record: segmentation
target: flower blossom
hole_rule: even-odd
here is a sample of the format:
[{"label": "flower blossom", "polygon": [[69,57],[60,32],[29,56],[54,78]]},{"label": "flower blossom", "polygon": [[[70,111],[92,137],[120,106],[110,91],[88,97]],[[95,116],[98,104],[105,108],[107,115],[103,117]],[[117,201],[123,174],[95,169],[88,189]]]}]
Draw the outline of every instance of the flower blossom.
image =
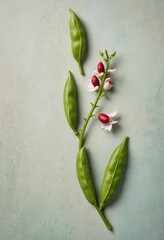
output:
[{"label": "flower blossom", "polygon": [[112,118],[116,116],[117,112],[115,111],[113,112],[108,114],[100,113],[98,116],[99,121],[102,123],[101,128],[104,130],[111,131],[112,129],[112,125],[118,123],[118,121],[116,121]]},{"label": "flower blossom", "polygon": [[107,78],[105,81],[103,88],[105,91],[109,90],[113,87],[111,78]]},{"label": "flower blossom", "polygon": [[[93,71],[93,75],[91,79],[88,80],[87,85],[87,90],[91,92],[97,91],[99,89],[100,85],[100,81],[103,80],[100,78],[104,75],[105,69],[104,64],[101,62],[99,62],[97,66],[97,70],[95,70]],[[103,88],[105,91],[109,90],[113,87],[111,78],[109,77],[105,79]],[[116,71],[116,69],[108,69],[107,73],[112,73]]]},{"label": "flower blossom", "polygon": [[[93,70],[93,74],[98,77],[102,77],[105,71],[105,68],[103,63],[101,62],[99,62],[97,66],[97,69],[95,70]],[[116,69],[108,69],[107,71],[108,73],[112,73],[116,71]]]},{"label": "flower blossom", "polygon": [[93,75],[91,79],[88,80],[87,85],[87,90],[91,92],[92,92],[96,91],[99,87],[100,85],[100,81],[97,76]]},{"label": "flower blossom", "polygon": [[104,76],[103,75],[105,71],[104,64],[101,62],[99,62],[97,66],[97,69],[92,71],[94,72],[93,73],[98,77]]}]

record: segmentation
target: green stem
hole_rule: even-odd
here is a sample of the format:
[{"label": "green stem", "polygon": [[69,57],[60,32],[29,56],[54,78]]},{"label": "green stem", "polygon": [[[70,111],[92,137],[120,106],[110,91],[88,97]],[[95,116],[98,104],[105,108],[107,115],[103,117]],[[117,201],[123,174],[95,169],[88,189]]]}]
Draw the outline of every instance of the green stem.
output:
[{"label": "green stem", "polygon": [[108,230],[109,229],[111,231],[112,231],[112,227],[106,218],[102,210],[100,210],[97,206],[96,209],[102,219],[105,224]]},{"label": "green stem", "polygon": [[84,75],[84,73],[82,65],[79,61],[78,63],[80,74]]},{"label": "green stem", "polygon": [[[87,118],[85,118],[85,121],[80,134],[75,134],[78,136],[79,140],[79,150],[83,147],[84,143],[84,137],[87,126],[91,117],[96,116],[98,115],[93,114],[94,111],[97,106],[98,108],[97,104],[100,98],[104,96],[105,96],[105,94],[103,88],[106,77],[108,73],[108,71],[110,59],[107,61],[105,61],[105,72],[102,78],[101,77],[101,82],[97,96],[94,102],[95,103],[91,103],[92,106],[91,109],[88,114]],[[103,212],[103,210],[100,210],[98,206],[95,206],[96,209],[106,226],[108,228],[106,229],[112,230],[112,227],[106,218]],[[84,74],[83,73],[82,68],[80,62],[79,65],[80,73]]]},{"label": "green stem", "polygon": [[91,109],[86,119],[85,118],[85,122],[81,131],[79,141],[79,148],[80,150],[83,146],[84,142],[84,137],[85,131],[89,121],[92,116],[94,111],[97,106],[97,104],[99,100],[101,97],[102,92],[104,83],[106,78],[107,73],[109,66],[109,62],[110,61],[106,62],[106,65],[105,72],[102,79],[98,93],[96,98],[93,104],[92,105]]}]

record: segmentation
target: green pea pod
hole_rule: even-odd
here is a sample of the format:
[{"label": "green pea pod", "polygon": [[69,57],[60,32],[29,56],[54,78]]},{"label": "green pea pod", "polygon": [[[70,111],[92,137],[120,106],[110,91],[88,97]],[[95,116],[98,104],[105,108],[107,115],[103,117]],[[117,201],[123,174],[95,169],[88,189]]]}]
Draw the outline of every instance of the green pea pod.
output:
[{"label": "green pea pod", "polygon": [[77,157],[76,164],[76,168],[78,180],[84,194],[86,198],[92,205],[97,206],[96,196],[94,188],[92,181],[89,167],[88,163],[88,159],[86,150],[84,146],[79,150]]},{"label": "green pea pod", "polygon": [[125,137],[123,141],[121,143],[113,152],[110,159],[108,164],[107,165],[104,176],[101,189],[101,200],[100,209],[101,209],[111,200],[115,193],[118,185],[121,179],[125,166],[127,155],[127,147],[128,137]]},{"label": "green pea pod", "polygon": [[86,45],[86,37],[85,33],[84,28],[79,18],[73,11],[74,10],[69,9],[71,15],[70,20],[70,25],[69,23],[70,29],[70,33],[72,49],[72,53],[74,57],[78,64],[80,73],[83,75],[84,74],[83,72],[82,61],[84,56]]},{"label": "green pea pod", "polygon": [[78,134],[77,127],[77,91],[75,82],[72,75],[70,71],[68,71],[68,77],[65,85],[64,92],[64,108],[66,117],[69,124],[72,129],[77,136]]}]

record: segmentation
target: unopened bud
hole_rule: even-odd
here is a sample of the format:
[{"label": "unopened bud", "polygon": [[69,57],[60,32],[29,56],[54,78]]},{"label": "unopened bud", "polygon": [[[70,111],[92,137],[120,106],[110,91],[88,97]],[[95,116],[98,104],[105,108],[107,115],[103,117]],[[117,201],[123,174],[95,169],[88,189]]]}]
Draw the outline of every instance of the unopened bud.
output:
[{"label": "unopened bud", "polygon": [[101,51],[99,51],[99,54],[102,58],[104,55],[105,54]]},{"label": "unopened bud", "polygon": [[110,120],[109,116],[103,113],[100,113],[98,116],[99,121],[103,123],[109,123],[110,121]]},{"label": "unopened bud", "polygon": [[109,57],[108,52],[105,48],[105,53],[107,60]]},{"label": "unopened bud", "polygon": [[99,64],[97,66],[98,73],[102,73],[103,72],[104,74],[104,66],[102,62],[99,62]]},{"label": "unopened bud", "polygon": [[111,55],[110,57],[112,58],[116,55],[116,51],[114,51]]},{"label": "unopened bud", "polygon": [[94,87],[99,86],[100,86],[100,84],[98,78],[94,75],[93,74],[91,81]]}]

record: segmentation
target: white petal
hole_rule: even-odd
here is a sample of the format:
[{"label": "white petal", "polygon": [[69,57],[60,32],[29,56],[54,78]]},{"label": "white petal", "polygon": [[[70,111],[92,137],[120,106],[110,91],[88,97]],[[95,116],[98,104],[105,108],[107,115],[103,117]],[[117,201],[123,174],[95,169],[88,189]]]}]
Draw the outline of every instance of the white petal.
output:
[{"label": "white petal", "polygon": [[104,75],[104,72],[98,73],[100,78],[102,76]]},{"label": "white petal", "polygon": [[112,73],[116,72],[116,69],[108,69],[108,73]]},{"label": "white petal", "polygon": [[91,79],[90,79],[86,82],[86,86],[89,87],[93,86],[92,81],[91,83]]},{"label": "white petal", "polygon": [[94,75],[99,78],[99,77],[103,76],[104,73],[102,73],[104,72],[100,73],[96,70],[93,70],[93,75]]},{"label": "white petal", "polygon": [[110,117],[115,117],[117,113],[117,111],[113,111],[112,113],[106,114]]},{"label": "white petal", "polygon": [[103,88],[103,89],[107,91],[109,89],[109,85],[111,85],[107,82],[105,82]]},{"label": "white petal", "polygon": [[111,131],[112,128],[112,124],[110,123],[106,123],[108,124],[102,124],[101,128],[104,130]]},{"label": "white petal", "polygon": [[96,86],[94,87],[91,81],[91,79],[89,79],[86,83],[86,87],[87,91],[92,92],[96,91],[99,87],[100,86]]},{"label": "white petal", "polygon": [[87,91],[92,92],[96,91],[99,87],[99,86],[94,87],[92,84],[92,87],[87,87]]},{"label": "white petal", "polygon": [[107,91],[108,90],[110,90],[113,86],[113,85],[107,82],[106,82],[103,87],[103,89]]},{"label": "white petal", "polygon": [[119,122],[117,121],[112,121],[111,124],[115,124]]},{"label": "white petal", "polygon": [[98,73],[98,71],[97,70],[93,70],[93,74],[97,75]]}]

